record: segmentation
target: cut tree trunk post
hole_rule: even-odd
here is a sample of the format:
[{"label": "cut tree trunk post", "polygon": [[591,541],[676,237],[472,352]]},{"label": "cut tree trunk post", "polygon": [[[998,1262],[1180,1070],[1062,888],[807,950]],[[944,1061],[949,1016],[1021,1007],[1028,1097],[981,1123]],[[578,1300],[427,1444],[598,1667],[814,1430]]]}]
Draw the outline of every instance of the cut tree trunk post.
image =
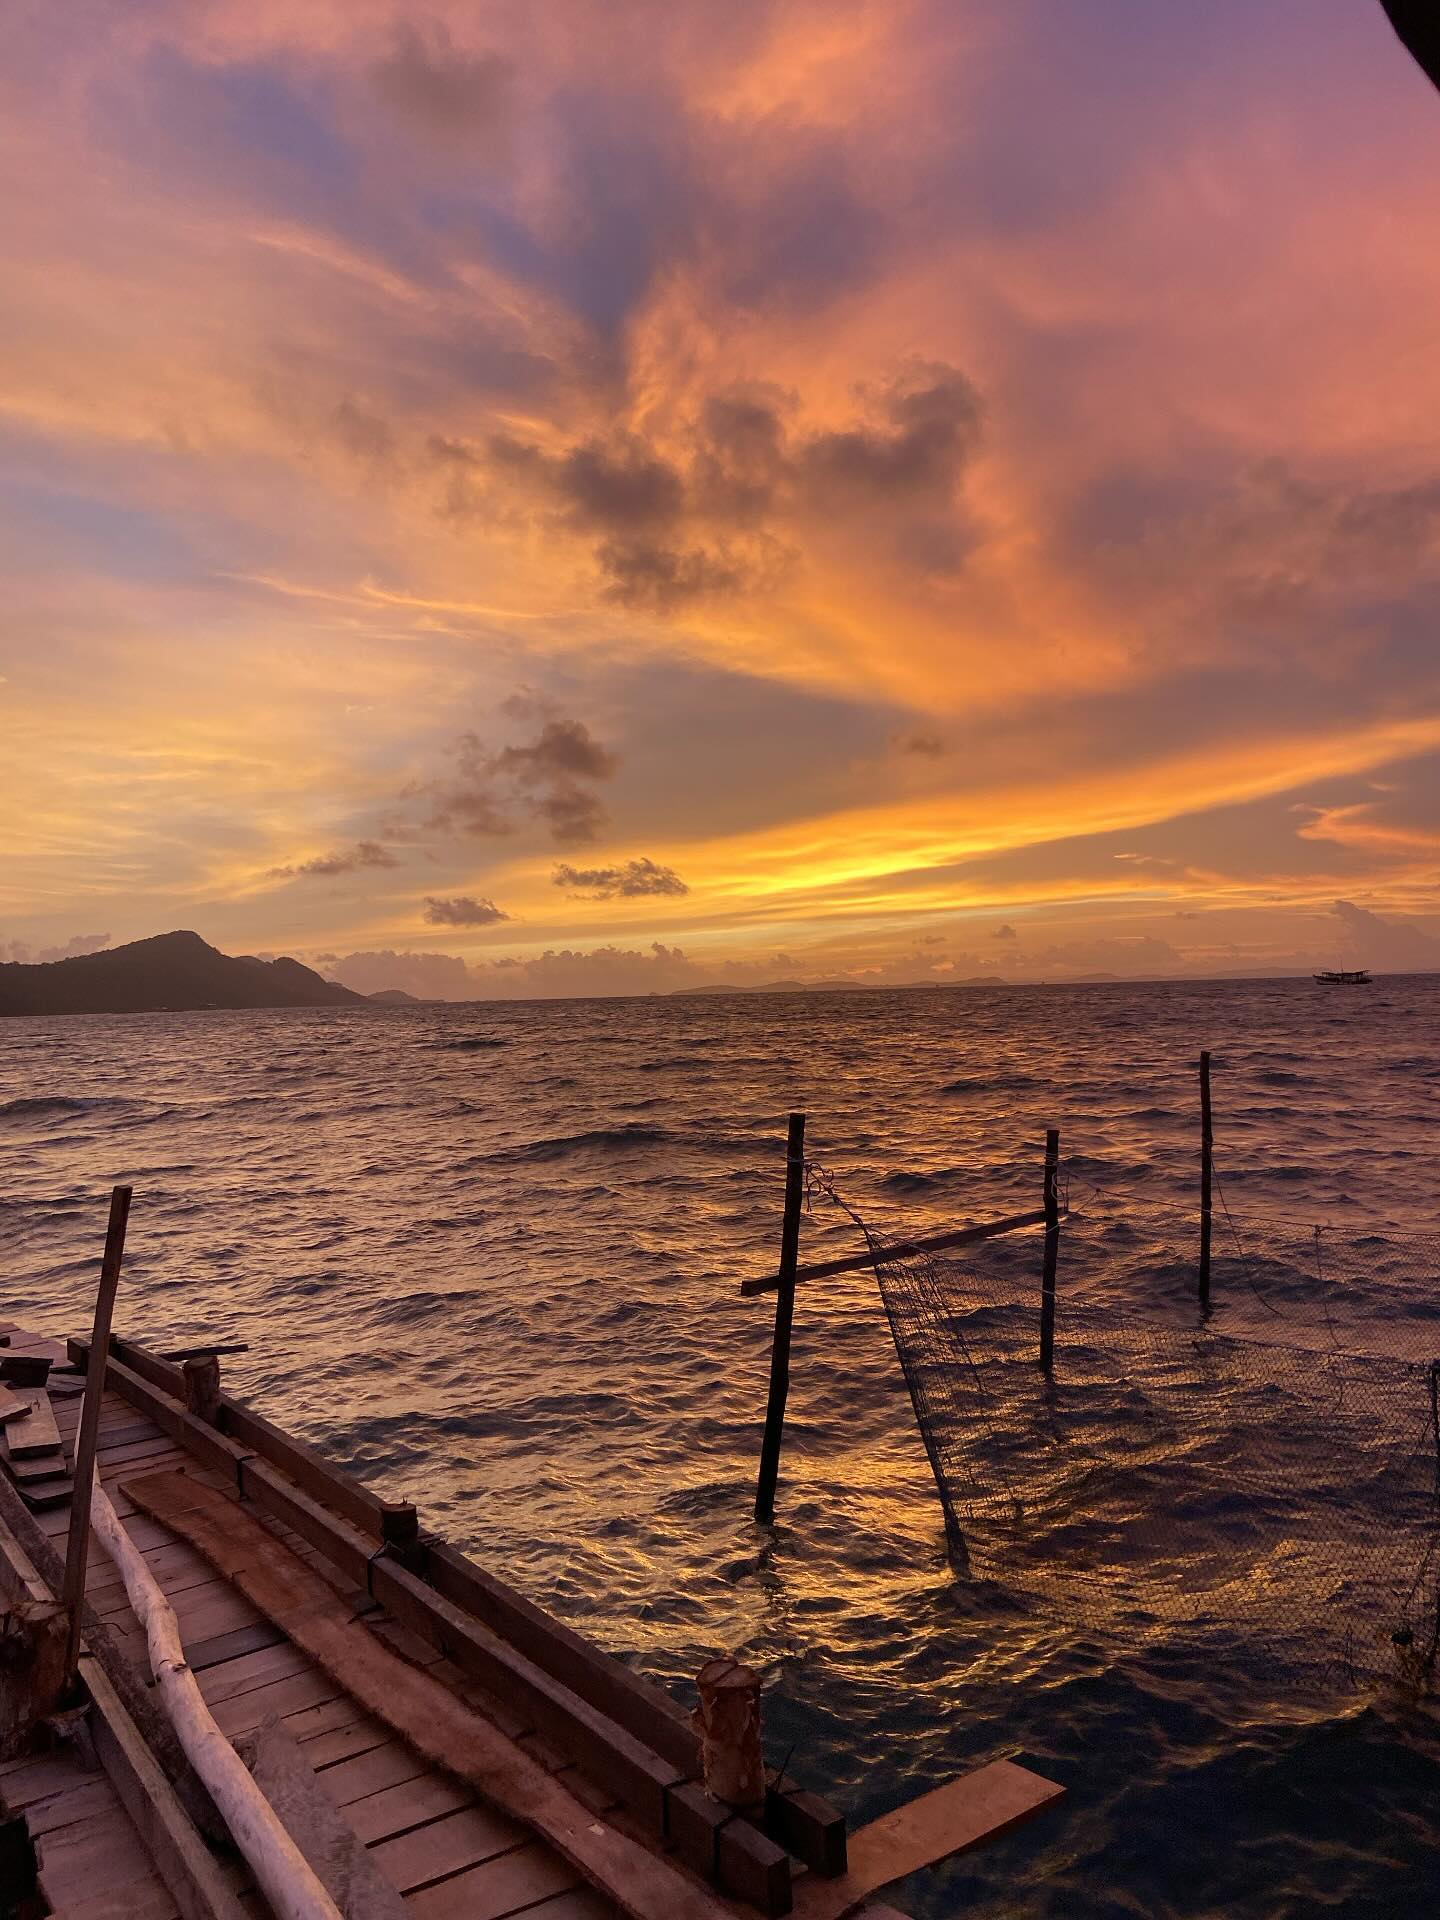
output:
[{"label": "cut tree trunk post", "polygon": [[1213,1139],[1211,1093],[1211,1056],[1207,1050],[1200,1054],[1201,1150],[1200,1246],[1199,1259],[1198,1294],[1201,1305],[1208,1305],[1210,1296],[1212,1236]]},{"label": "cut tree trunk post", "polygon": [[764,1801],[766,1785],[761,1738],[760,1677],[754,1670],[733,1658],[721,1657],[707,1662],[696,1675],[699,1703],[694,1722],[701,1735],[704,1783],[711,1796],[731,1806],[746,1807]]},{"label": "cut tree trunk post", "polygon": [[65,1667],[66,1681],[75,1673],[80,1649],[90,1534],[87,1516],[86,1491],[92,1482],[109,1349],[112,1313],[119,1280],[132,1195],[131,1185],[116,1185],[113,1190],[89,1353],[85,1391],[75,1458],[75,1485],[77,1492],[69,1530],[62,1600],[69,1617]]},{"label": "cut tree trunk post", "polygon": [[215,1353],[207,1353],[186,1358],[182,1368],[185,1406],[192,1415],[215,1427],[220,1427],[221,1403],[220,1360]]},{"label": "cut tree trunk post", "polygon": [[1054,1128],[1047,1130],[1044,1173],[1044,1204],[1045,1222],[1040,1337],[1040,1366],[1047,1375],[1053,1371],[1053,1362],[1059,1232],[1058,1181],[1059,1132]]},{"label": "cut tree trunk post", "polygon": [[773,1517],[789,1377],[789,1360],[794,1307],[801,1210],[804,1196],[804,1157],[805,1113],[792,1112],[788,1123],[786,1181],[775,1323],[773,1337],[768,1400],[755,1505],[755,1520],[769,1524]]}]

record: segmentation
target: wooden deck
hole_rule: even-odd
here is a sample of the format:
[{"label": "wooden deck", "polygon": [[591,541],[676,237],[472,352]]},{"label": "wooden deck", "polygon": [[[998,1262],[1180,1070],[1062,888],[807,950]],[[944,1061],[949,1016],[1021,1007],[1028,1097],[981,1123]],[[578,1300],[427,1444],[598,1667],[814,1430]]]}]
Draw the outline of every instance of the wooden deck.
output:
[{"label": "wooden deck", "polygon": [[[218,1722],[234,1740],[275,1714],[299,1744],[327,1792],[360,1836],[381,1874],[424,1920],[612,1920],[616,1909],[581,1882],[574,1869],[522,1827],[483,1804],[472,1790],[425,1764],[363,1711],[187,1545],[125,1500],[120,1483],[130,1474],[180,1465],[218,1487],[224,1486],[135,1407],[108,1391],[103,1404],[98,1468],[103,1485],[179,1618],[187,1656]],[[72,1752],[0,1763],[0,1808],[24,1815],[36,1848],[42,1888],[58,1916],[82,1920],[171,1920],[178,1912],[104,1772],[88,1770]],[[362,1594],[354,1605],[399,1651],[445,1680],[563,1778],[596,1812],[621,1822],[619,1810],[504,1708]],[[147,1670],[144,1640],[114,1568],[95,1542],[88,1569],[87,1598],[139,1671]],[[273,1521],[265,1523],[344,1592],[349,1584],[314,1550]],[[66,1358],[64,1346],[0,1325],[11,1336],[10,1352],[48,1352],[58,1364]],[[55,1416],[69,1450],[80,1422],[81,1396],[55,1400]],[[62,1553],[71,1514],[68,1505],[34,1517]],[[269,1907],[236,1865],[230,1876],[246,1910],[262,1920]]]}]

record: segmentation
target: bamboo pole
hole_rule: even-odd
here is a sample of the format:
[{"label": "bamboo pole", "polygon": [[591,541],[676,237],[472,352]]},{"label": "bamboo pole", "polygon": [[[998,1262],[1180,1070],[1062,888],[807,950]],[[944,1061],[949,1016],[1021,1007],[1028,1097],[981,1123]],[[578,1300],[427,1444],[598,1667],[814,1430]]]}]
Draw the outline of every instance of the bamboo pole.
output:
[{"label": "bamboo pole", "polygon": [[[131,1606],[146,1633],[151,1669],[168,1713],[189,1760],[210,1794],[278,1920],[343,1920],[338,1909],[211,1715],[185,1657],[177,1618],[96,1478],[92,1480],[90,1523],[122,1576]],[[78,1513],[72,1517],[72,1529],[80,1525]]]},{"label": "bamboo pole", "polygon": [[755,1520],[762,1523],[772,1522],[789,1379],[789,1360],[793,1319],[801,1210],[804,1192],[804,1140],[806,1117],[803,1112],[791,1112],[788,1123],[786,1181],[775,1323],[772,1344],[770,1382],[755,1505]]},{"label": "bamboo pole", "polygon": [[[86,1383],[75,1458],[74,1484],[83,1490],[93,1478],[114,1302],[118,1286],[133,1189],[128,1185],[116,1185],[113,1189],[87,1366]],[[67,1686],[76,1671],[81,1643],[90,1527],[72,1520],[68,1538],[61,1601],[69,1613],[64,1675]]]},{"label": "bamboo pole", "polygon": [[1047,1376],[1053,1372],[1053,1360],[1059,1231],[1058,1179],[1059,1131],[1053,1128],[1047,1131],[1044,1170],[1044,1207],[1045,1229],[1043,1264],[1039,1364]]},{"label": "bamboo pole", "polygon": [[1200,1246],[1199,1255],[1198,1296],[1202,1305],[1209,1305],[1211,1274],[1212,1236],[1213,1140],[1211,1086],[1211,1054],[1203,1050],[1200,1056],[1201,1144]]},{"label": "bamboo pole", "polygon": [[[867,1249],[865,1253],[797,1267],[791,1277],[795,1284],[842,1275],[929,1253],[978,1243],[988,1239],[1043,1224],[1046,1217],[1043,1208],[915,1240],[891,1243]],[[783,1278],[777,1274],[747,1279],[740,1284],[739,1293],[748,1298],[779,1290]]]}]

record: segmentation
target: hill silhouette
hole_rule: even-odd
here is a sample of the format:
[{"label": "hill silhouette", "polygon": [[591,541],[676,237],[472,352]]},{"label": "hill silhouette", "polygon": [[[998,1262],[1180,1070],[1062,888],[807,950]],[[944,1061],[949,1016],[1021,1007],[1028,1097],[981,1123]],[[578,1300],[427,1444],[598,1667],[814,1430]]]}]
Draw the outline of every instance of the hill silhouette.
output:
[{"label": "hill silhouette", "polygon": [[265,959],[224,955],[191,931],[174,931],[92,954],[38,964],[0,963],[0,1016],[319,1006],[364,1003],[365,997],[328,981],[293,958]]}]

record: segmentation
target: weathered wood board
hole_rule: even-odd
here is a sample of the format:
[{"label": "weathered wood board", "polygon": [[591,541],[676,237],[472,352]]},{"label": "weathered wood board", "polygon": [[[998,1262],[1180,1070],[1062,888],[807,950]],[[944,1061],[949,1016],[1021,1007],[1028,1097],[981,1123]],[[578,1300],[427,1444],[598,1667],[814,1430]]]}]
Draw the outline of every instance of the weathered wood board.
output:
[{"label": "weathered wood board", "polygon": [[795,1920],[839,1920],[856,1911],[870,1895],[908,1875],[1001,1835],[1063,1797],[1066,1789],[1012,1762],[1001,1759],[943,1785],[849,1835],[849,1870],[837,1879],[808,1878],[796,1889]]},{"label": "weathered wood board", "polygon": [[61,1438],[47,1393],[41,1388],[23,1390],[18,1397],[28,1404],[28,1411],[4,1425],[0,1432],[0,1441],[13,1459],[27,1459],[42,1455],[61,1452]]}]

